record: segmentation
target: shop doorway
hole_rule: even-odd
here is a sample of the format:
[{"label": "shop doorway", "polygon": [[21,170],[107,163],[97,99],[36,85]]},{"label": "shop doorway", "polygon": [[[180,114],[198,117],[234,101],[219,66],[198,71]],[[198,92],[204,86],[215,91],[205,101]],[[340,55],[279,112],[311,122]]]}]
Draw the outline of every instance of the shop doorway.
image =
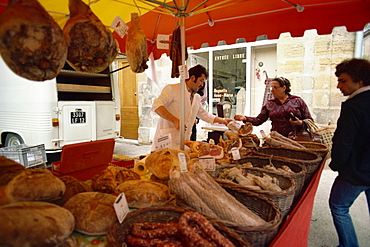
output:
[{"label": "shop doorway", "polygon": [[127,139],[132,139],[137,140],[138,138],[139,119],[138,114],[137,84],[137,78],[135,73],[131,71],[127,61],[118,61],[118,68],[127,67],[118,71],[119,89],[120,93],[121,115],[121,126],[120,130],[121,136]]}]

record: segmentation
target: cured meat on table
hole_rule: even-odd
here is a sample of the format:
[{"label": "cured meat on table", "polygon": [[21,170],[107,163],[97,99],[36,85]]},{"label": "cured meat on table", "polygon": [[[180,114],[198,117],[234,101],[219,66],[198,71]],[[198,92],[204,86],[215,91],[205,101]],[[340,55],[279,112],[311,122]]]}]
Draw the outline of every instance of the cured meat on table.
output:
[{"label": "cured meat on table", "polygon": [[63,67],[65,63],[67,55],[67,46],[62,31],[60,27],[37,0],[9,0],[9,4],[4,10],[0,18],[0,52],[2,57],[9,68],[16,74],[24,78],[35,81],[43,81],[55,78]]},{"label": "cured meat on table", "polygon": [[246,226],[260,226],[266,224],[264,220],[250,210],[227,192],[218,184],[213,180],[211,176],[198,166],[191,166],[189,172],[180,172],[175,169],[171,171],[171,177],[169,184],[170,192],[175,194],[177,203],[182,204],[206,215],[210,217],[219,219],[236,224]]},{"label": "cured meat on table", "polygon": [[126,53],[128,62],[132,71],[136,73],[141,73],[145,71],[148,67],[147,63],[148,59],[148,55],[146,37],[144,32],[141,28],[140,23],[140,18],[137,13],[131,13],[131,19],[130,26],[128,30],[126,45]]},{"label": "cured meat on table", "polygon": [[211,156],[215,158],[216,159],[222,159],[224,156],[224,149],[220,146],[212,144],[206,142],[196,141],[185,140],[184,144],[190,148],[192,152],[196,154],[196,157],[209,156]]},{"label": "cured meat on table", "polygon": [[90,9],[90,7],[80,0],[69,0],[69,5],[70,17],[63,29],[64,36],[68,46],[68,50],[67,61],[70,66],[77,71],[82,72],[96,73],[105,70],[114,60],[118,53],[118,44],[111,32]]}]

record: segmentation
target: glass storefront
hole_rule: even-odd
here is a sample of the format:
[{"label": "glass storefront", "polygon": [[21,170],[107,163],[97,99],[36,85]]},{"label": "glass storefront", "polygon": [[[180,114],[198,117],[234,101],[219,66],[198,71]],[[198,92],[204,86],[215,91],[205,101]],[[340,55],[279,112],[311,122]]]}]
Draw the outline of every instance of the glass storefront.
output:
[{"label": "glass storefront", "polygon": [[[237,99],[237,95],[240,89],[246,88],[246,47],[217,50],[212,50],[205,52],[197,52],[189,54],[189,63],[191,67],[197,64],[201,64],[206,67],[209,73],[207,84],[207,91],[204,97],[206,97],[207,107],[212,106],[212,113],[217,115],[217,105],[225,105],[224,109],[225,117],[232,117],[235,113]],[[230,110],[225,110],[228,109],[227,104],[232,106]]]}]

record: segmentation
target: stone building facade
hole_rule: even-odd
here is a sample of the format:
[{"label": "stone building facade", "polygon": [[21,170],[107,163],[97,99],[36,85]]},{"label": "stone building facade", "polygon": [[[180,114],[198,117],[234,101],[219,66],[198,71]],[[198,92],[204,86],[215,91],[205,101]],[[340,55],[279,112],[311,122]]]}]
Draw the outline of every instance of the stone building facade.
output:
[{"label": "stone building facade", "polygon": [[[289,33],[282,33],[276,43],[277,59],[277,63],[276,67],[277,75],[286,77],[290,79],[292,83],[292,94],[300,96],[305,100],[316,123],[320,126],[325,126],[329,124],[335,125],[338,118],[341,104],[345,99],[336,87],[337,83],[337,79],[334,74],[335,66],[344,59],[354,57],[356,45],[356,33],[351,32],[347,32],[345,27],[336,27],[330,35],[318,35],[315,29],[306,31],[303,37],[291,37]],[[170,78],[172,62],[166,55],[162,55],[161,59],[155,61],[155,67],[157,74],[157,83],[152,80],[144,73],[138,75],[138,82],[139,116],[140,122],[138,143],[148,144],[151,143],[158,119],[158,117],[151,109],[152,102],[157,97],[164,86],[170,83],[178,83],[179,79]],[[365,45],[365,49],[369,50],[368,46],[369,42]]]}]

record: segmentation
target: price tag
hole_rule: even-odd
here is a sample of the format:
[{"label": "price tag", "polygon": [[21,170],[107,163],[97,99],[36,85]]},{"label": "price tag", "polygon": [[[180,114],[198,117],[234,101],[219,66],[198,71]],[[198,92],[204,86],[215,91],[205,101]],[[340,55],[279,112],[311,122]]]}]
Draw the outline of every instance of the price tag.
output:
[{"label": "price tag", "polygon": [[157,49],[164,49],[168,50],[169,49],[170,35],[159,34],[157,35],[157,39],[156,43]]},{"label": "price tag", "polygon": [[267,137],[264,131],[265,130],[260,130],[260,132],[263,138],[266,138]]},{"label": "price tag", "polygon": [[178,153],[178,157],[180,164],[180,171],[183,172],[187,172],[188,170],[187,171],[187,166],[186,157],[184,153]]},{"label": "price tag", "polygon": [[187,65],[180,65],[179,67],[179,71],[180,77],[185,79],[189,78],[188,69],[187,70]]},{"label": "price tag", "polygon": [[155,149],[157,152],[167,148],[169,148],[173,145],[172,144],[171,134],[167,134],[167,135],[160,137],[156,140],[155,141]]},{"label": "price tag", "polygon": [[241,159],[239,149],[235,147],[234,146],[231,150],[232,154],[234,160],[238,160]]},{"label": "price tag", "polygon": [[128,27],[122,19],[118,16],[116,16],[111,25],[111,26],[117,33],[122,39],[126,33],[126,32],[128,29]]},{"label": "price tag", "polygon": [[119,194],[114,203],[114,207],[117,217],[119,221],[119,223],[122,223],[124,219],[129,211],[129,209],[126,198],[124,193],[120,193],[122,194]]},{"label": "price tag", "polygon": [[209,171],[214,171],[215,169],[215,158],[213,157],[199,157],[199,162],[200,166],[204,168],[204,170]]}]

